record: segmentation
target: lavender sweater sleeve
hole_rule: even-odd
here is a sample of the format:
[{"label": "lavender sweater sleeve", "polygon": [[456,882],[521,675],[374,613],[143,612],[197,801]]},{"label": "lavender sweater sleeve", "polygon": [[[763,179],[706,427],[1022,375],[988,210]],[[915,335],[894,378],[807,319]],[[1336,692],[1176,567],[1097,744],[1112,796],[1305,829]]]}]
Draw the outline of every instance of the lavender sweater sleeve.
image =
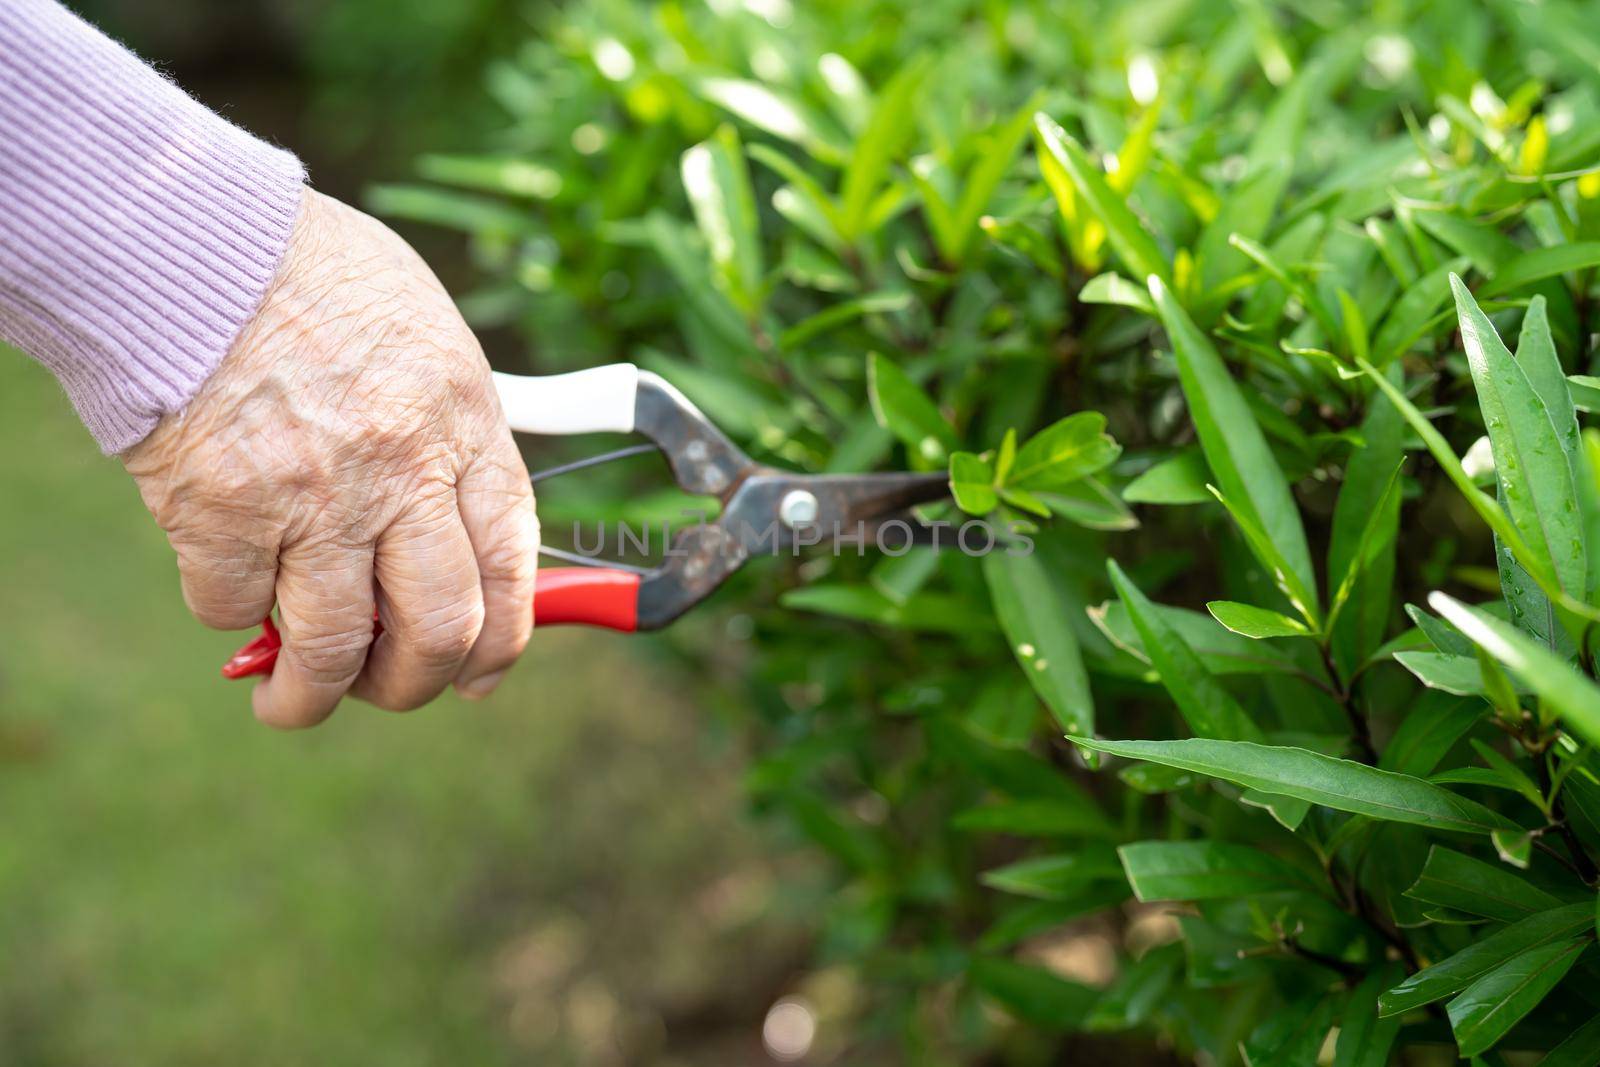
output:
[{"label": "lavender sweater sleeve", "polygon": [[87,427],[107,454],[126,450],[147,435],[162,415],[184,407],[218,364],[261,300],[287,244],[302,193],[303,169],[293,156],[257,140],[208,110],[126,50],[51,0],[0,0],[0,336],[37,358],[55,374]]}]

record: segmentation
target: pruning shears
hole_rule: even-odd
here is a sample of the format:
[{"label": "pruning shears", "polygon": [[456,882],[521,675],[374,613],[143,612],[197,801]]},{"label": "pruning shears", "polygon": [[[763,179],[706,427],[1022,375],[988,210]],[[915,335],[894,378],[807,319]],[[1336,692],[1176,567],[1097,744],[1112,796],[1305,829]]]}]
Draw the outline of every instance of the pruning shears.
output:
[{"label": "pruning shears", "polygon": [[[662,629],[707,597],[750,559],[827,543],[902,550],[911,546],[938,546],[942,524],[921,521],[910,509],[950,495],[945,473],[892,472],[806,475],[758,464],[743,452],[675,387],[655,374],[623,362],[554,376],[528,377],[496,373],[493,380],[512,431],[531,434],[640,433],[652,442],[573,462],[531,476],[534,483],[632,455],[659,450],[678,485],[688,493],[718,498],[722,505],[717,519],[680,530],[659,566],[642,568],[542,546],[541,553],[574,565],[539,570],[533,608],[536,625],[579,624],[626,632]],[[269,615],[259,635],[238,651],[221,669],[228,679],[272,673],[282,638]]]}]

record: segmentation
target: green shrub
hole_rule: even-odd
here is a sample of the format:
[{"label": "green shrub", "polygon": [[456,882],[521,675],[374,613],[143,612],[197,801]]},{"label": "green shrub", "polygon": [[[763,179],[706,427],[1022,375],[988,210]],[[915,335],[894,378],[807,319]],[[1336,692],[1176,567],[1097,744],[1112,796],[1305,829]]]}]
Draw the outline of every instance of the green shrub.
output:
[{"label": "green shrub", "polygon": [[1367,1065],[1559,1048],[1547,1065],[1600,1062],[1594,889],[1600,844],[1600,691],[1591,680],[1600,610],[1600,440],[1578,421],[1600,398],[1591,367],[1600,217],[1600,26],[1579,3],[1114,2],[617,2],[564,7],[486,80],[509,121],[483,157],[423,158],[423,184],[374,189],[377,210],[467,229],[488,283],[463,301],[479,324],[519,326],[543,371],[627,358],[668,376],[760,457],[799,469],[948,468],[961,509],[1032,526],[1035,552],[830,558],[755,567],[722,609],[759,606],[747,641],[691,628],[678,636],[687,654],[743,664],[727,700],[762,747],[749,784],[758,807],[795,826],[837,859],[838,887],[818,925],[818,961],[849,977],[849,995],[823,1007],[847,1061],[1031,1062],[1109,1051],[1124,1031],[1211,1063]]}]

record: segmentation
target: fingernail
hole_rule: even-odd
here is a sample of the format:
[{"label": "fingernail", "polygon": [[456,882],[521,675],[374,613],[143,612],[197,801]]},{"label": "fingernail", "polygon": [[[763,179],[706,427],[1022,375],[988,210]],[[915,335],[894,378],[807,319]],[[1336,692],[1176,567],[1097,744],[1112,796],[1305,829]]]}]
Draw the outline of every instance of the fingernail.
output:
[{"label": "fingernail", "polygon": [[503,679],[506,672],[503,670],[484,675],[459,687],[460,694],[467,699],[480,700],[487,697],[496,689]]}]

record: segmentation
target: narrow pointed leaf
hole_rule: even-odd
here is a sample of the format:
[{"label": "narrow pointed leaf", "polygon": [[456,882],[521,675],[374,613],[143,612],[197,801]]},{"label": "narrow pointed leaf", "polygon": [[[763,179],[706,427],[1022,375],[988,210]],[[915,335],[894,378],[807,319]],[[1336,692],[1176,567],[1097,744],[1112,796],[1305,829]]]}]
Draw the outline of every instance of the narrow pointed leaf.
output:
[{"label": "narrow pointed leaf", "polygon": [[1302,582],[1301,577],[1281,551],[1278,543],[1260,526],[1254,517],[1211,485],[1211,493],[1223,506],[1238,527],[1251,551],[1292,606],[1312,625],[1320,627],[1316,606],[1314,586],[1308,587]]},{"label": "narrow pointed leaf", "polygon": [[1587,930],[1594,923],[1594,905],[1584,902],[1537,913],[1483,937],[1460,951],[1415,973],[1380,997],[1380,1012],[1386,1016],[1402,1013],[1455,994],[1508,961],[1531,949],[1555,943],[1565,943]]},{"label": "narrow pointed leaf", "polygon": [[1483,295],[1485,299],[1501,295],[1542,279],[1574,271],[1584,270],[1600,265],[1600,242],[1589,241],[1533,249],[1504,264],[1484,288]]},{"label": "narrow pointed leaf", "polygon": [[1076,602],[1046,565],[1043,553],[1017,554],[998,549],[984,556],[982,564],[995,612],[1020,668],[1063,730],[1070,734],[1088,733],[1094,730],[1094,706],[1079,644],[1070,621],[1072,612],[1082,613],[1084,605]]},{"label": "narrow pointed leaf", "polygon": [[689,149],[682,157],[681,172],[683,184],[697,223],[709,250],[715,279],[734,304],[747,315],[753,315],[761,308],[763,271],[755,201],[741,143],[732,126],[722,126],[711,138]]},{"label": "narrow pointed leaf", "polygon": [[1481,518],[1507,545],[1519,561],[1529,568],[1541,585],[1555,583],[1553,572],[1532,551],[1504,510],[1497,502],[1478,489],[1443,436],[1394,384],[1390,382],[1371,364],[1357,360],[1359,366],[1397,408],[1410,426],[1416,432],[1446,475]]},{"label": "narrow pointed leaf", "polygon": [[877,352],[869,356],[868,371],[869,400],[878,422],[906,445],[913,454],[933,463],[941,462],[956,447],[955,433],[935,405],[903,369]]},{"label": "narrow pointed leaf", "polygon": [[1311,636],[1311,631],[1299,621],[1266,608],[1230,601],[1210,601],[1206,606],[1211,615],[1232,632],[1255,639],[1282,637],[1298,637]]},{"label": "narrow pointed leaf", "polygon": [[1173,741],[1107,741],[1073,737],[1074,743],[1093,751],[1154,762],[1215,777],[1266,792],[1293,796],[1313,803],[1378,819],[1465,833],[1483,833],[1515,827],[1509,820],[1484,806],[1424,780],[1299,748],[1261,745],[1249,742],[1196,739]]},{"label": "narrow pointed leaf", "polygon": [[1188,448],[1149,468],[1131,481],[1123,490],[1123,499],[1131,503],[1142,503],[1164,505],[1177,505],[1209,502],[1212,498],[1206,486],[1212,476],[1202,451],[1196,448]]},{"label": "narrow pointed leaf", "polygon": [[1215,679],[1196,653],[1156,611],[1155,607],[1132,582],[1114,560],[1108,560],[1107,567],[1111,580],[1141,640],[1143,649],[1188,725],[1198,736],[1234,740],[1265,740],[1262,732],[1228,691]]},{"label": "narrow pointed leaf", "polygon": [[1311,609],[1315,611],[1316,580],[1298,508],[1282,472],[1242,392],[1208,338],[1196,326],[1159,278],[1151,277],[1147,283],[1174,349],[1184,394],[1207,461],[1223,494],[1260,527],[1284,558],[1294,578],[1311,597]]},{"label": "narrow pointed leaf", "polygon": [[1462,339],[1495,457],[1496,472],[1504,491],[1507,510],[1532,551],[1553,571],[1565,592],[1580,597],[1584,594],[1586,559],[1570,453],[1576,444],[1575,423],[1572,438],[1563,442],[1546,406],[1520,366],[1507,349],[1459,277],[1451,275]]},{"label": "narrow pointed leaf", "polygon": [[1001,891],[1038,899],[1063,900],[1089,882],[1123,878],[1122,869],[1114,851],[1107,845],[1088,845],[1071,852],[1027,859],[985,872],[979,879],[984,885]]},{"label": "narrow pointed leaf", "polygon": [[1121,846],[1117,851],[1130,885],[1140,902],[1205,900],[1311,888],[1304,875],[1272,854],[1251,846],[1211,841],[1146,841]]},{"label": "narrow pointed leaf", "polygon": [[1589,1067],[1600,1062],[1600,1014],[1597,1014],[1571,1034],[1539,1061],[1539,1067]]},{"label": "narrow pointed leaf", "polygon": [[1416,881],[1406,892],[1406,897],[1494,920],[1513,922],[1540,911],[1561,906],[1558,899],[1502,866],[1484,862],[1439,845],[1433,845]]},{"label": "narrow pointed leaf", "polygon": [[1069,177],[1079,198],[1105,227],[1111,247],[1134,275],[1168,277],[1168,265],[1154,238],[1128,207],[1123,197],[1111,188],[1103,174],[1080,144],[1049,117],[1040,113],[1034,119],[1036,138],[1042,156],[1046,156]]},{"label": "narrow pointed leaf", "polygon": [[916,130],[915,113],[918,89],[931,66],[924,57],[910,62],[894,76],[879,95],[868,123],[857,141],[846,168],[841,188],[839,210],[841,228],[848,239],[855,239],[863,235],[874,198],[878,195],[888,175],[890,166]]},{"label": "narrow pointed leaf", "polygon": [[1589,943],[1587,939],[1547,944],[1532,948],[1481,977],[1447,1005],[1448,1014],[1462,1057],[1475,1056],[1490,1049],[1519,1021],[1540,1004],[1570,970]]},{"label": "narrow pointed leaf", "polygon": [[1452,747],[1484,717],[1483,705],[1475,699],[1436,692],[1415,699],[1382,753],[1379,767],[1415,776],[1429,775]]},{"label": "narrow pointed leaf", "polygon": [[1468,606],[1443,593],[1436,592],[1429,597],[1430,606],[1465,635],[1516,674],[1521,681],[1561,715],[1565,723],[1578,735],[1592,743],[1600,742],[1600,687],[1581,674],[1569,663],[1510,624],[1480,609]]}]

